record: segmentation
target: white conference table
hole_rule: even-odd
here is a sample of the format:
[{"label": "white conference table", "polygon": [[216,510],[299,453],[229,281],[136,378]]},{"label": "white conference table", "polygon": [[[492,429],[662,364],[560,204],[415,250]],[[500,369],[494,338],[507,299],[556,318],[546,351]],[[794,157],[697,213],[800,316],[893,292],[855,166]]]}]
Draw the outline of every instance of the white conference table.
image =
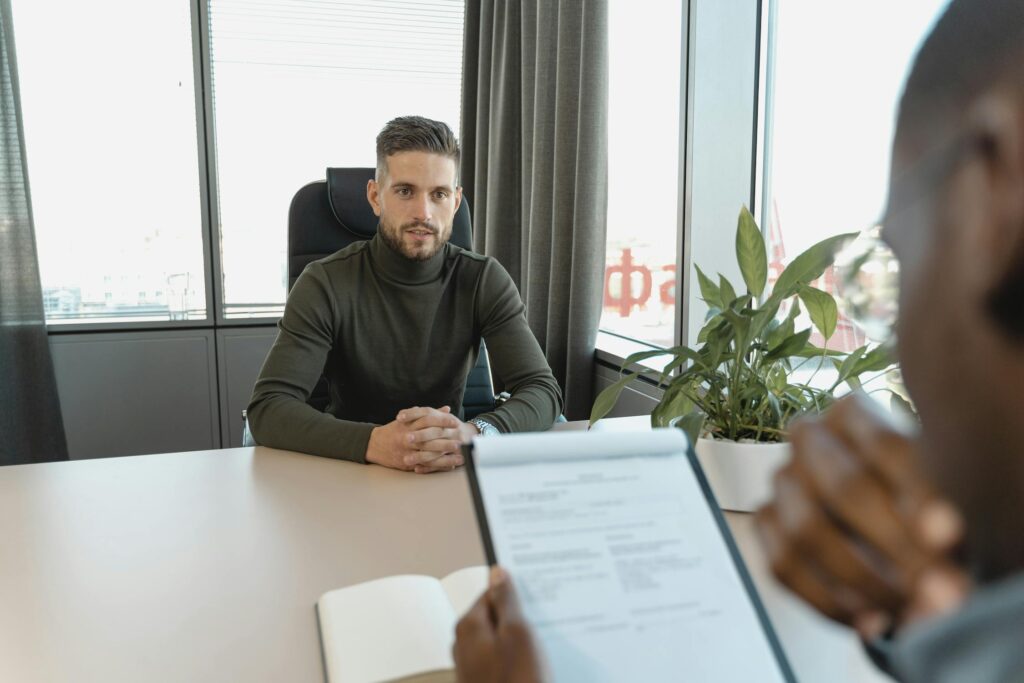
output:
[{"label": "white conference table", "polygon": [[[401,572],[439,576],[484,560],[464,470],[423,476],[261,447],[257,447],[0,467],[0,681],[32,683],[150,681],[320,681],[324,679],[314,605],[323,591]],[[727,513],[728,520],[797,676],[802,682],[888,681],[873,669],[853,636],[816,616],[784,591],[767,575],[749,514]]]}]

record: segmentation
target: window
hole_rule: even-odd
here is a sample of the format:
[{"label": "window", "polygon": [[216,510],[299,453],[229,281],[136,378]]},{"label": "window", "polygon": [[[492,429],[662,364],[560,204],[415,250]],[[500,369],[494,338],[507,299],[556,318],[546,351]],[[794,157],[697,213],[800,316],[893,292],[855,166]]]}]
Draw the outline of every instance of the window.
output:
[{"label": "window", "polygon": [[16,0],[12,3],[30,184],[46,316],[49,323],[206,319],[206,306],[190,6],[188,0],[155,3],[126,0]]},{"label": "window", "polygon": [[609,181],[607,247],[603,310],[600,325],[603,330],[659,346],[672,346],[675,338],[676,285],[679,181],[680,77],[682,22],[682,3],[660,4],[654,21],[650,12],[639,11],[632,3],[609,3]]},{"label": "window", "polygon": [[[888,182],[890,149],[899,95],[916,49],[949,0],[918,0],[909,4],[870,0],[855,5],[804,0],[778,0],[769,43],[771,71],[765,134],[765,164],[763,218],[771,242],[769,279],[777,278],[786,262],[813,244],[833,234],[859,231],[872,225],[881,216]],[[828,345],[848,352],[865,342],[863,332],[843,318]],[[835,293],[834,276],[829,270],[817,285]]]},{"label": "window", "polygon": [[327,166],[375,166],[375,136],[387,121],[399,115],[417,114],[444,121],[459,134],[464,1],[379,0],[356,2],[325,0],[208,0],[223,282],[224,317],[229,319],[276,315],[282,311],[287,289],[287,215],[291,198],[302,185],[324,178]]}]

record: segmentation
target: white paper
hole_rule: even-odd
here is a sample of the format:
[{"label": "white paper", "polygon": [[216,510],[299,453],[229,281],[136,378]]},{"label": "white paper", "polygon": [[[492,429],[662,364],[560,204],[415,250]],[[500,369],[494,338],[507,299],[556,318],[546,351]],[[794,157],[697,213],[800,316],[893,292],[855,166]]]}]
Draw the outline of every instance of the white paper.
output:
[{"label": "white paper", "polygon": [[628,434],[583,432],[480,439],[477,472],[496,555],[515,580],[526,616],[532,623],[557,681],[700,681],[704,683],[738,683],[784,681],[772,650],[685,454],[686,438],[679,430],[653,430]]},{"label": "white paper", "polygon": [[454,668],[451,653],[456,617],[442,584],[434,577],[404,575],[389,577],[328,592],[317,602],[328,676],[331,683],[363,683],[392,680],[419,673]]},{"label": "white paper", "polygon": [[541,462],[547,464],[563,461],[676,454],[684,452],[686,447],[686,438],[683,432],[675,428],[622,432],[594,432],[574,431],[523,433],[474,438],[474,460],[479,467],[498,466]]},{"label": "white paper", "polygon": [[452,606],[457,621],[468,611],[487,588],[489,568],[485,566],[475,566],[462,569],[452,573],[441,580],[442,586]]}]

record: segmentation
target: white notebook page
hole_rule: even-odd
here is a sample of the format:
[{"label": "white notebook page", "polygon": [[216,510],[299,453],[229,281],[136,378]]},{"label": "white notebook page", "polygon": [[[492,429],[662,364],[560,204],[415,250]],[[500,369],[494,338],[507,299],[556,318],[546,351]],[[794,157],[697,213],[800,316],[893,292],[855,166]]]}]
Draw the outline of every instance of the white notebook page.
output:
[{"label": "white notebook page", "polygon": [[441,584],[451,604],[457,620],[461,618],[473,605],[487,588],[488,582],[489,568],[485,566],[471,566],[451,573],[441,580]]},{"label": "white notebook page", "polygon": [[705,683],[768,683],[785,680],[685,453],[686,439],[679,430],[658,430],[633,433],[554,433],[476,439],[475,464],[496,558],[514,577],[527,619],[532,623],[557,681],[701,681]]},{"label": "white notebook page", "polygon": [[333,683],[363,683],[392,680],[419,673],[453,668],[451,648],[456,620],[452,606],[441,583],[432,577],[401,574],[325,593],[317,604],[328,679]]}]

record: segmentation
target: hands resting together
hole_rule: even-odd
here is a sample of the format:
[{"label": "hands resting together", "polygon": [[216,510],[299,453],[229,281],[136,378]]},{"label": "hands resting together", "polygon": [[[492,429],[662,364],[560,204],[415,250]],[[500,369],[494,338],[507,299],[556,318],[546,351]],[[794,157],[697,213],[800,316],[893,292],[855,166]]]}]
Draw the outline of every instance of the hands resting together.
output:
[{"label": "hands resting together", "polygon": [[464,464],[460,446],[480,432],[474,425],[463,422],[450,412],[450,406],[444,406],[439,409],[424,407],[414,407],[402,410],[392,422],[372,429],[366,453],[366,462],[420,474],[452,470]]}]

